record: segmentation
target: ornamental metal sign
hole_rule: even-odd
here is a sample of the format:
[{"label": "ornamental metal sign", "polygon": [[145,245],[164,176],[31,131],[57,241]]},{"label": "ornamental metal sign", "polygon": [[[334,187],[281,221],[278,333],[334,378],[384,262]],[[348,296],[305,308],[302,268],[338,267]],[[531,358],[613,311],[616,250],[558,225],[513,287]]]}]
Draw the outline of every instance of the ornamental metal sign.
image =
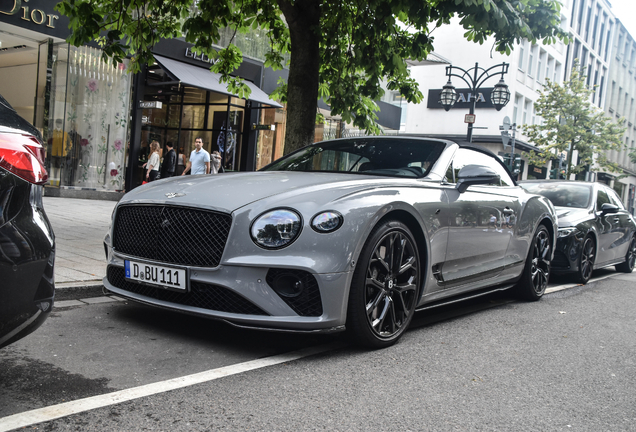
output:
[{"label": "ornamental metal sign", "polygon": [[[473,92],[469,89],[466,88],[462,89],[456,89],[457,95],[456,103],[453,105],[453,109],[462,108],[469,108],[472,106],[473,98]],[[476,94],[475,107],[476,109],[485,108],[495,108],[491,101],[491,95],[493,88],[480,88]],[[428,93],[427,108],[434,109],[443,109],[443,106],[439,102],[442,89],[429,89]]]}]

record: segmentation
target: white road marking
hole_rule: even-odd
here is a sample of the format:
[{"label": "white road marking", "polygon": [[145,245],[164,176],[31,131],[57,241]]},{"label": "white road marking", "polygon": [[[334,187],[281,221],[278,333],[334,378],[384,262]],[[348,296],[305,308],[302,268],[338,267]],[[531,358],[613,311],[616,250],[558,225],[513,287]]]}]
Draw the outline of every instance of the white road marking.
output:
[{"label": "white road marking", "polygon": [[[553,287],[546,289],[545,294],[547,294],[560,291],[571,288],[584,285],[576,283],[571,283],[569,284],[565,284]],[[588,283],[600,281],[608,278],[618,276],[615,274],[610,274],[605,276],[594,278],[589,280]]]},{"label": "white road marking", "polygon": [[219,368],[155,383],[110,393],[77,400],[11,415],[0,419],[0,432],[7,431],[57,419],[75,414],[169,391],[206,382],[225,377],[274,365],[297,360],[306,357],[338,349],[346,345],[342,343],[335,343],[312,347],[288,353]]}]

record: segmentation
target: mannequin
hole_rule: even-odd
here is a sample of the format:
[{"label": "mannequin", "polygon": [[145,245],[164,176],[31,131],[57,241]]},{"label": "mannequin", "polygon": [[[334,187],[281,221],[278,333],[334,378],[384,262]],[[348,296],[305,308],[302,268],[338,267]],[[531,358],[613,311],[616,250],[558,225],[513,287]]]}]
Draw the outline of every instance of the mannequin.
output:
[{"label": "mannequin", "polygon": [[52,133],[52,137],[48,141],[51,151],[50,183],[54,186],[60,186],[61,166],[62,158],[67,155],[66,143],[68,139],[68,134],[63,131],[63,119],[55,119],[55,127]]}]

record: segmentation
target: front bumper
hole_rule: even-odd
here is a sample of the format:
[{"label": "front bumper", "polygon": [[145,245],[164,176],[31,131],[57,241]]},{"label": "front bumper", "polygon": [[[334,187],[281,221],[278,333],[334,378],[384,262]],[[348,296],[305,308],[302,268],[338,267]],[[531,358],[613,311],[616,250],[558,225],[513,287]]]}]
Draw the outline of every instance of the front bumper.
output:
[{"label": "front bumper", "polygon": [[551,264],[553,273],[558,274],[576,272],[579,270],[579,261],[581,250],[585,236],[579,231],[578,231],[567,236],[558,238],[557,241],[554,257]]},{"label": "front bumper", "polygon": [[[333,332],[345,330],[347,298],[353,272],[314,274],[305,269],[300,269],[289,262],[267,268],[261,267],[222,265],[215,268],[190,267],[190,287],[188,292],[175,292],[157,286],[124,279],[124,260],[128,257],[115,255],[107,244],[109,263],[106,277],[103,282],[106,289],[118,295],[141,303],[217,320],[225,321],[235,326],[279,331],[302,332]],[[281,272],[301,275],[314,284],[306,283],[305,290],[312,290],[300,304],[278,294],[272,287],[272,278]]]}]

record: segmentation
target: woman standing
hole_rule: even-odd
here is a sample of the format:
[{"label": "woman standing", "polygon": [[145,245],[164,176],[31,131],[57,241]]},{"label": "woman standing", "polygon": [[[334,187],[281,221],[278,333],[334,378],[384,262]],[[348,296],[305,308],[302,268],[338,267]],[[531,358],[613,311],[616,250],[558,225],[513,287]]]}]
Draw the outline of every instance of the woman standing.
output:
[{"label": "woman standing", "polygon": [[179,149],[179,153],[177,159],[177,165],[175,173],[176,176],[180,176],[183,172],[185,169],[186,164],[185,159],[184,149],[185,148],[181,147]]},{"label": "woman standing", "polygon": [[158,141],[153,141],[150,145],[150,151],[151,153],[145,166],[147,165],[146,177],[146,181],[149,182],[156,180],[158,176],[159,172],[160,159],[159,152],[160,147]]}]

